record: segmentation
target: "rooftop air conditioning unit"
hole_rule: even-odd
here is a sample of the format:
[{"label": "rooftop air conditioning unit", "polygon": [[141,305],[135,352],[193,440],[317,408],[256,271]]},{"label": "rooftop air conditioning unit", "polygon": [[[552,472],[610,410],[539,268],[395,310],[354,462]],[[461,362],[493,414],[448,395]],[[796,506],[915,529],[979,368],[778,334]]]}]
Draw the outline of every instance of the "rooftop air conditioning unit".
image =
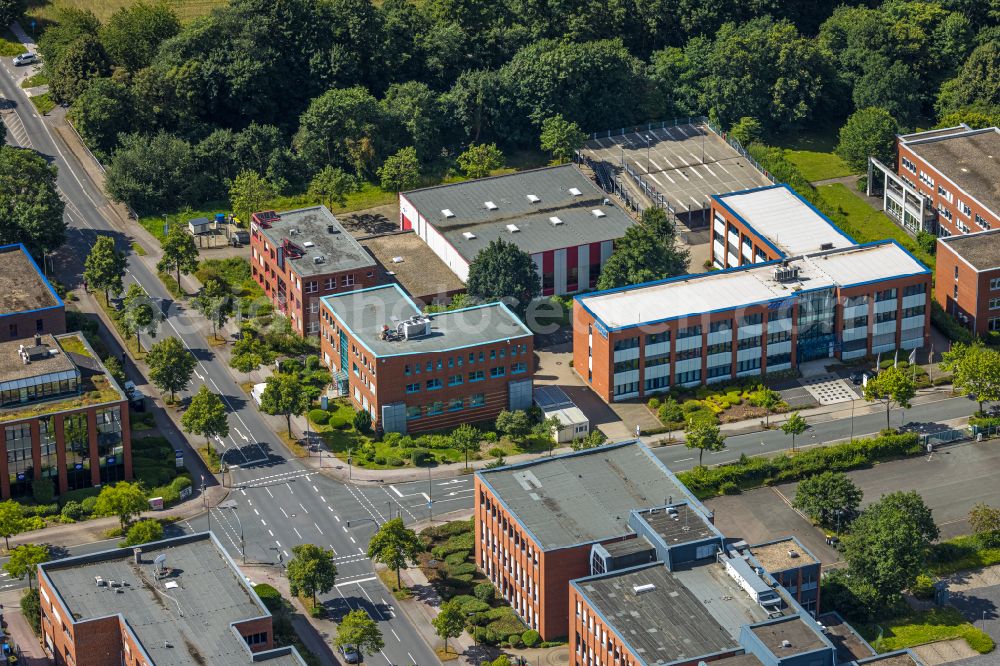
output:
[{"label": "rooftop air conditioning unit", "polygon": [[311,241],[306,241],[303,243],[303,247],[308,248],[314,247],[315,243]]},{"label": "rooftop air conditioning unit", "polygon": [[799,553],[797,551],[793,550],[789,549],[791,550],[788,550],[788,557],[794,559],[799,557]]},{"label": "rooftop air conditioning unit", "polygon": [[799,268],[794,266],[782,265],[774,268],[774,279],[779,282],[787,282],[796,279],[799,274]]},{"label": "rooftop air conditioning unit", "polygon": [[329,234],[334,234],[338,233],[336,226],[331,224],[332,225],[327,225],[327,230]]},{"label": "rooftop air conditioning unit", "polygon": [[401,263],[404,261],[403,257],[399,256],[394,256],[396,257],[392,257],[391,262],[394,263]]},{"label": "rooftop air conditioning unit", "polygon": [[325,263],[325,257],[321,255],[313,257],[313,261],[316,265]]},{"label": "rooftop air conditioning unit", "polygon": [[403,340],[408,340],[424,336],[430,334],[431,330],[431,319],[424,315],[418,314],[405,321],[401,322],[397,325],[397,333]]},{"label": "rooftop air conditioning unit", "polygon": [[823,250],[830,250],[834,248],[834,244],[831,242],[825,242],[820,245],[820,249]]},{"label": "rooftop air conditioning unit", "polygon": [[643,584],[633,586],[633,592],[635,595],[639,595],[653,591],[657,588],[654,584]]},{"label": "rooftop air conditioning unit", "polygon": [[299,229],[295,228],[290,228],[289,233],[289,235],[297,235],[300,233]]}]

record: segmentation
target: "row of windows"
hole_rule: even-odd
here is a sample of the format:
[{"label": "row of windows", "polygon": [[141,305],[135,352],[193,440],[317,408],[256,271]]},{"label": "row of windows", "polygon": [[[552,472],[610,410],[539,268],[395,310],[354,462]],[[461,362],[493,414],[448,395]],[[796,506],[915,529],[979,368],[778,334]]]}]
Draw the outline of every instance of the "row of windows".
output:
[{"label": "row of windows", "polygon": [[[462,367],[466,362],[466,357],[459,355],[458,356],[440,357],[435,360],[429,360],[424,363],[404,364],[404,375],[419,374],[423,371],[430,373],[436,370],[443,370],[446,363],[448,368]],[[471,365],[477,362],[482,363],[491,360],[504,359],[507,355],[507,349],[491,349],[488,354],[484,351],[470,352],[467,357],[467,362]],[[510,347],[510,356],[515,357],[527,353],[527,344],[515,344]]]},{"label": "row of windows", "polygon": [[481,393],[477,393],[465,398],[459,397],[450,399],[447,401],[437,401],[423,405],[415,405],[407,406],[406,411],[406,416],[407,420],[415,420],[427,416],[439,415],[448,412],[460,411],[466,408],[476,408],[485,406],[485,394]]},{"label": "row of windows", "polygon": [[989,222],[987,222],[985,218],[983,218],[980,214],[976,213],[974,217],[976,224],[985,230],[990,230],[991,226]]}]

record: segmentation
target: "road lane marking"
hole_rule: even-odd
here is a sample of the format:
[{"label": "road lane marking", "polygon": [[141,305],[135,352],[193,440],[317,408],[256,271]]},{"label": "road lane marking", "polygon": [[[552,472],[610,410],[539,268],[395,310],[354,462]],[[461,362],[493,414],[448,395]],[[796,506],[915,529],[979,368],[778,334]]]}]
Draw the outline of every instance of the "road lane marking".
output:
[{"label": "road lane marking", "polygon": [[339,588],[339,587],[348,585],[359,584],[365,582],[373,581],[377,579],[375,576],[370,576],[368,577],[354,581],[348,581],[336,584],[335,587]]},{"label": "road lane marking", "polygon": [[265,489],[271,498],[275,498],[274,497],[273,493],[271,493],[270,489],[265,486]]},{"label": "road lane marking", "polygon": [[299,504],[300,506],[306,514],[310,513],[308,511],[301,502]]},{"label": "road lane marking", "polygon": [[314,485],[312,485],[313,490],[318,494],[319,493],[318,488]]},{"label": "road lane marking", "polygon": [[285,512],[284,508],[279,506],[279,510],[282,512],[286,519],[290,518],[289,517],[289,515]]},{"label": "road lane marking", "polygon": [[303,538],[297,529],[298,528],[293,527],[293,530],[301,541],[302,537]]},{"label": "road lane marking", "polygon": [[272,530],[268,529],[268,532],[271,537],[274,537],[274,534]]},{"label": "road lane marking", "polygon": [[390,627],[390,630],[398,642],[402,642],[398,635],[393,628]]},{"label": "road lane marking", "polygon": [[356,544],[356,542],[353,536],[349,536],[349,538],[351,541],[351,542]]},{"label": "road lane marking", "polygon": [[324,533],[321,528],[320,528],[316,522],[314,522],[314,526],[315,526],[317,530],[320,534],[324,534]]}]

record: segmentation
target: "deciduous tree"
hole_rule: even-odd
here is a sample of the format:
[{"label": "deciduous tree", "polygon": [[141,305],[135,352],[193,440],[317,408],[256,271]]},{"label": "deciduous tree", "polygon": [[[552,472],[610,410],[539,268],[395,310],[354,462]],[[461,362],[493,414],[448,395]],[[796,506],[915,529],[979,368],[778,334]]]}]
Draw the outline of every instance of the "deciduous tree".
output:
[{"label": "deciduous tree", "polygon": [[127,263],[125,254],[117,249],[113,237],[102,235],[97,238],[85,261],[83,277],[89,287],[104,290],[105,300],[110,306],[110,297],[112,293],[116,296],[124,290],[123,277]]},{"label": "deciduous tree", "polygon": [[805,418],[801,416],[797,410],[780,426],[781,430],[787,435],[792,436],[792,451],[795,451],[795,440],[796,436],[801,434],[807,430],[808,426]]},{"label": "deciduous tree", "polygon": [[308,193],[329,208],[346,205],[348,194],[355,192],[360,188],[357,178],[338,167],[326,166],[315,175],[309,185]]},{"label": "deciduous tree", "polygon": [[161,317],[160,312],[146,293],[138,283],[131,283],[128,288],[122,301],[122,308],[118,315],[118,320],[122,328],[127,334],[136,336],[136,347],[137,353],[141,351],[140,335],[144,332],[155,338]]},{"label": "deciduous tree", "polygon": [[64,51],[58,61],[48,68],[50,76],[49,90],[55,100],[62,102],[73,102],[85,89],[92,80],[107,76],[110,72],[110,62],[104,49],[99,40],[91,35],[85,35],[70,44]]},{"label": "deciduous tree", "polygon": [[910,407],[910,401],[916,394],[916,389],[911,375],[905,370],[895,367],[891,367],[882,371],[873,378],[868,380],[863,392],[865,400],[871,402],[882,402],[886,409],[886,428],[891,429],[890,418],[891,409],[894,404],[905,409]]},{"label": "deciduous tree", "polygon": [[136,106],[134,96],[130,88],[118,81],[108,78],[98,78],[90,81],[74,101],[68,112],[68,116],[88,146],[102,158],[108,157],[117,145],[119,134],[134,131],[138,125],[140,111]]},{"label": "deciduous tree", "polygon": [[769,427],[769,418],[770,414],[781,402],[781,394],[763,385],[759,385],[755,391],[750,394],[749,398],[749,402],[755,406],[765,409],[765,427]]},{"label": "deciduous tree", "polygon": [[170,402],[174,401],[176,392],[184,390],[190,382],[197,360],[192,353],[187,350],[179,339],[169,336],[158,342],[151,347],[146,358],[147,363],[150,369],[150,379],[160,391],[168,391],[170,395]]},{"label": "deciduous tree", "polygon": [[234,311],[234,302],[232,291],[227,283],[220,278],[214,277],[207,280],[193,302],[195,309],[202,313],[212,324],[213,337],[218,338],[218,330],[222,328],[232,315]]},{"label": "deciduous tree", "polygon": [[460,605],[454,599],[441,604],[438,615],[433,618],[432,623],[438,636],[444,640],[444,648],[446,655],[448,651],[448,639],[461,636],[465,628],[466,617]]},{"label": "deciduous tree", "polygon": [[542,123],[540,138],[541,149],[551,154],[555,160],[561,163],[569,161],[582,146],[587,136],[575,122],[568,121],[560,113],[545,119]]},{"label": "deciduous tree", "polygon": [[350,612],[344,616],[337,628],[337,634],[333,644],[338,647],[352,646],[361,654],[371,655],[384,648],[384,640],[376,622],[362,608]]},{"label": "deciduous tree", "polygon": [[333,588],[337,574],[337,568],[333,561],[333,551],[311,544],[300,544],[292,548],[293,556],[287,565],[286,574],[294,594],[301,593],[309,595],[314,605],[316,604],[316,595],[328,592]]},{"label": "deciduous tree", "polygon": [[925,566],[928,549],[939,533],[932,516],[919,494],[911,491],[888,494],[862,512],[852,525],[852,533],[844,539],[844,553],[850,575],[856,577],[870,585],[877,600],[885,606],[898,598],[901,591],[910,587]]},{"label": "deciduous tree", "polygon": [[229,196],[233,210],[241,215],[244,220],[249,218],[252,213],[260,210],[270,200],[276,196],[276,191],[272,184],[255,171],[249,170],[243,170],[238,174],[229,187]]},{"label": "deciduous tree", "polygon": [[98,496],[94,508],[94,514],[100,516],[115,516],[119,518],[121,528],[123,532],[128,522],[148,508],[148,502],[140,484],[122,481],[112,485],[105,485]]},{"label": "deciduous tree", "polygon": [[163,539],[163,528],[160,522],[154,519],[149,519],[136,522],[131,526],[126,534],[126,538],[118,545],[121,547],[128,547],[158,541]]},{"label": "deciduous tree", "polygon": [[978,341],[971,345],[955,343],[952,349],[943,355],[942,369],[953,373],[953,387],[957,392],[973,396],[979,404],[979,412],[983,412],[983,403],[1000,401],[1000,351],[987,347]]},{"label": "deciduous tree", "polygon": [[523,313],[530,302],[541,293],[541,283],[534,262],[529,255],[515,245],[502,239],[496,239],[478,253],[470,264],[467,291],[470,296],[482,302],[503,301],[512,306],[515,311]]},{"label": "deciduous tree", "polygon": [[652,207],[643,211],[642,224],[630,226],[623,237],[615,242],[614,249],[601,271],[597,284],[598,289],[609,289],[637,284],[687,274],[690,255],[689,250],[678,242],[673,224],[669,222],[663,209]]},{"label": "deciduous tree", "polygon": [[531,420],[527,413],[523,410],[508,411],[503,409],[496,418],[495,425],[498,432],[508,437],[514,441],[521,441],[531,433]]},{"label": "deciduous tree", "polygon": [[170,227],[161,245],[162,257],[157,264],[157,270],[163,272],[174,271],[178,289],[181,289],[180,277],[182,273],[186,275],[197,269],[199,254],[193,237],[183,225],[176,223]]},{"label": "deciduous tree", "polygon": [[268,414],[285,416],[286,420],[288,436],[292,438],[291,423],[291,418],[302,414],[308,409],[310,401],[300,381],[295,376],[284,374],[276,374],[267,378],[266,385],[261,397],[261,410]]},{"label": "deciduous tree", "polygon": [[248,374],[256,370],[262,365],[271,363],[274,359],[274,354],[265,343],[249,332],[244,331],[239,339],[234,343],[230,362],[230,366],[239,371]]},{"label": "deciduous tree", "polygon": [[67,226],[63,216],[64,204],[56,189],[57,168],[33,150],[16,148],[8,145],[0,145],[0,228],[0,244],[24,243],[31,253],[37,256],[55,249],[64,243]]},{"label": "deciduous tree", "polygon": [[465,466],[468,470],[469,453],[479,451],[481,439],[481,434],[479,430],[473,426],[467,423],[463,423],[451,432],[450,437],[452,447],[464,454],[465,460]]},{"label": "deciduous tree", "polygon": [[210,446],[210,437],[226,438],[229,434],[228,416],[224,403],[218,395],[210,391],[207,386],[203,384],[192,398],[181,419],[182,425],[185,431],[206,437],[206,446]]},{"label": "deciduous tree", "polygon": [[711,452],[722,451],[725,447],[725,438],[717,425],[705,422],[690,422],[685,430],[685,446],[690,449],[698,449],[699,453],[698,467],[702,467],[703,455],[706,450]]},{"label": "deciduous tree", "polygon": [[395,571],[397,575],[397,587],[401,587],[400,570],[416,563],[418,555],[425,549],[414,531],[405,527],[402,518],[395,518],[383,523],[372,537],[368,547],[368,557],[374,561],[378,562]]},{"label": "deciduous tree", "polygon": [[805,512],[811,519],[829,526],[834,517],[853,516],[860,504],[864,494],[843,472],[826,471],[801,480],[797,488],[793,506]]},{"label": "deciduous tree", "polygon": [[890,165],[894,163],[896,136],[899,130],[897,122],[886,110],[875,107],[861,108],[851,115],[840,131],[836,153],[853,169],[858,172],[866,169],[869,156],[875,157],[884,163]]},{"label": "deciduous tree", "polygon": [[6,550],[10,549],[9,542],[9,538],[22,532],[25,526],[24,517],[23,505],[13,500],[7,500],[0,503],[0,534],[4,537]]},{"label": "deciduous tree", "polygon": [[420,176],[420,165],[415,148],[411,146],[402,149],[387,158],[383,164],[378,170],[378,175],[382,189],[391,192],[397,192],[412,189],[419,184]]},{"label": "deciduous tree", "polygon": [[973,533],[984,547],[996,547],[1000,542],[1000,508],[990,506],[980,502],[975,505],[970,511],[968,517]]},{"label": "deciduous tree", "polygon": [[27,577],[29,585],[29,591],[32,587],[32,581],[36,573],[38,565],[49,561],[50,555],[48,546],[39,544],[23,544],[13,549],[10,553],[8,562],[4,566],[4,571],[13,577],[22,580]]},{"label": "deciduous tree", "polygon": [[489,176],[491,172],[503,168],[505,161],[503,153],[494,142],[489,144],[472,144],[462,153],[457,157],[457,163],[467,177],[475,179]]},{"label": "deciduous tree", "polygon": [[180,32],[181,24],[173,10],[164,2],[151,2],[139,1],[115,11],[101,27],[99,33],[100,39],[106,51],[114,63],[123,67],[130,72],[135,72],[149,65],[161,43]]}]

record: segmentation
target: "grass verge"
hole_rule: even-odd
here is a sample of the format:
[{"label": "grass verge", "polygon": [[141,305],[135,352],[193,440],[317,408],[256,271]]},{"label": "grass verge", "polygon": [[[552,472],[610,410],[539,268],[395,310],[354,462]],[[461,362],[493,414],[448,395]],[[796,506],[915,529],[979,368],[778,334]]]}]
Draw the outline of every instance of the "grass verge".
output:
[{"label": "grass verge", "polygon": [[47,74],[42,70],[36,74],[21,81],[20,87],[26,89],[40,86],[48,84],[49,80]]},{"label": "grass verge", "polygon": [[206,445],[197,449],[203,460],[212,473],[216,474],[220,472],[221,468],[221,460],[219,455],[211,445]]},{"label": "grass verge", "polygon": [[0,33],[0,56],[5,57],[13,57],[27,52],[27,50],[9,29],[3,29]]},{"label": "grass verge", "polygon": [[[970,624],[956,608],[949,606],[945,607],[916,612],[881,622],[877,625],[861,625],[857,627],[862,636],[879,652],[887,652],[937,641],[958,638],[964,638],[971,648],[982,654],[991,652],[996,646],[988,634]],[[884,631],[882,638],[878,641],[879,627]]]},{"label": "grass verge", "polygon": [[30,97],[32,103],[41,115],[45,115],[56,107],[56,103],[49,92],[43,94]]},{"label": "grass verge", "polygon": [[170,294],[176,299],[183,299],[187,297],[187,295],[185,291],[181,289],[174,276],[164,272],[158,272],[158,277],[167,289]]},{"label": "grass verge", "polygon": [[132,242],[131,247],[134,252],[140,256],[145,256],[148,254],[145,250],[140,244],[136,242]]},{"label": "grass verge", "polygon": [[882,212],[874,209],[843,185],[838,183],[817,187],[816,191],[829,212],[840,213],[833,220],[860,244],[879,240],[892,239],[898,242],[922,262],[932,268],[936,265],[934,257],[920,248],[914,239],[901,228],[895,224]]},{"label": "grass verge", "polygon": [[143,359],[147,354],[136,342],[134,336],[128,335],[121,327],[117,318],[118,311],[104,299],[104,292],[94,292],[95,298],[99,304],[104,310],[122,339],[125,343],[124,347],[128,354],[137,360]]},{"label": "grass verge", "polygon": [[1000,548],[994,548],[982,547],[975,536],[967,535],[954,538],[935,545],[932,551],[932,557],[933,561],[930,566],[932,573],[942,577],[958,572],[1000,564]]},{"label": "grass verge", "polygon": [[796,150],[786,149],[784,153],[787,160],[795,166],[805,178],[812,182],[828,179],[849,176],[853,174],[852,170],[840,157],[833,153],[812,151],[813,150]]},{"label": "grass verge", "polygon": [[403,600],[412,598],[413,595],[411,589],[405,586],[398,586],[397,581],[396,572],[392,570],[384,568],[377,569],[377,575],[381,581],[390,591],[396,599]]}]

